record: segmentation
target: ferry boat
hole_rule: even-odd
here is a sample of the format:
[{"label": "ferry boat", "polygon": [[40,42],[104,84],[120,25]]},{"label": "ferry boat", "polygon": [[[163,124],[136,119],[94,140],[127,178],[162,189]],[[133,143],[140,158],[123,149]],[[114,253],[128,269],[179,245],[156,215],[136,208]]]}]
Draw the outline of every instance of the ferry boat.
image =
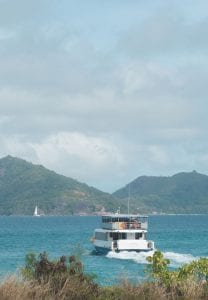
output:
[{"label": "ferry boat", "polygon": [[154,250],[154,242],[146,239],[147,232],[148,226],[148,217],[143,215],[117,214],[108,215],[102,216],[102,228],[98,229],[95,229],[94,235],[92,239],[95,249],[98,254],[104,254],[110,251],[120,252],[121,251],[134,251],[138,252],[145,251],[150,251]]}]

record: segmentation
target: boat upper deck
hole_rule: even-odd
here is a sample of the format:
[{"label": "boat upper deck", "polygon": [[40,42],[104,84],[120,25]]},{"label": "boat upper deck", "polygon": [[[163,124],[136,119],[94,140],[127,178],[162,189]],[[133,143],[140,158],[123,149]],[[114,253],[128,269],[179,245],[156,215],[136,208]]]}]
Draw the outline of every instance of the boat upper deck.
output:
[{"label": "boat upper deck", "polygon": [[132,229],[130,230],[140,229],[147,230],[148,224],[147,220],[148,218],[147,216],[139,215],[111,214],[113,215],[108,215],[102,216],[102,228],[104,229],[117,230]]}]

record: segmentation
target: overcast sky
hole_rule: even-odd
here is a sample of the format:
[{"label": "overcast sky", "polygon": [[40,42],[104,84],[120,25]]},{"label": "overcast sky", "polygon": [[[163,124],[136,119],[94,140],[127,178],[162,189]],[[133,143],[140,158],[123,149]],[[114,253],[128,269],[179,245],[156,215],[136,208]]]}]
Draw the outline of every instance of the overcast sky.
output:
[{"label": "overcast sky", "polygon": [[78,0],[0,0],[0,158],[9,155],[16,156],[44,166],[61,174],[69,176],[105,191],[112,192],[141,175],[171,175],[178,172],[196,170],[202,173],[208,173],[208,1],[204,0]]}]

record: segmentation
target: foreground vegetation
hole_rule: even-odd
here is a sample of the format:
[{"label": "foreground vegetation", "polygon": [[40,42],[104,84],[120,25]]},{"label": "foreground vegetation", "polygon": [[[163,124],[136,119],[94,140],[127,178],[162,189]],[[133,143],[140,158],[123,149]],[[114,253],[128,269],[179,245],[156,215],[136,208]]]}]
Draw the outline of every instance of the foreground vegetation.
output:
[{"label": "foreground vegetation", "polygon": [[46,300],[59,299],[69,299],[86,300],[90,299],[107,300],[132,300],[136,299],[147,300],[165,299],[174,300],[196,300],[208,299],[208,259],[202,258],[189,264],[187,264],[174,271],[168,270],[169,260],[165,259],[160,251],[156,251],[152,257],[148,257],[149,264],[146,271],[149,276],[148,282],[133,285],[127,281],[123,281],[120,285],[105,287],[100,286],[95,282],[94,277],[84,273],[84,269],[82,264],[79,259],[75,256],[66,257],[62,256],[58,261],[50,261],[45,253],[40,254],[38,258],[33,254],[26,255],[26,264],[22,271],[22,279],[11,277],[2,282],[0,286],[0,300],[14,300],[42,299]]}]

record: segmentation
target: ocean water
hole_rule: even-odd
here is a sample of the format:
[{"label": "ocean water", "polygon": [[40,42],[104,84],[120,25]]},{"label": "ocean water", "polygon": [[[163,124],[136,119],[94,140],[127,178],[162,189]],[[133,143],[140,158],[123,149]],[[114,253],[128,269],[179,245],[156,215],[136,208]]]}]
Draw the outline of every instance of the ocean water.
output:
[{"label": "ocean water", "polygon": [[[93,246],[90,241],[93,234],[94,229],[100,227],[100,217],[88,216],[42,217],[38,218],[30,217],[0,216],[0,278],[4,277],[12,273],[17,273],[24,264],[25,255],[29,252],[34,252],[38,254],[46,250],[50,258],[57,258],[63,255],[69,255],[76,252],[80,252],[82,261],[84,264],[86,272],[95,274],[98,282],[104,285],[108,285],[116,283],[125,278],[135,282],[144,280],[145,276],[144,269],[147,263],[146,256],[151,254],[129,252],[115,253],[111,252],[106,255],[92,255]],[[149,229],[148,238],[154,240],[156,248],[162,251],[166,257],[170,259],[173,268],[201,257],[208,257],[208,215],[161,215],[161,216],[149,216]]]}]

